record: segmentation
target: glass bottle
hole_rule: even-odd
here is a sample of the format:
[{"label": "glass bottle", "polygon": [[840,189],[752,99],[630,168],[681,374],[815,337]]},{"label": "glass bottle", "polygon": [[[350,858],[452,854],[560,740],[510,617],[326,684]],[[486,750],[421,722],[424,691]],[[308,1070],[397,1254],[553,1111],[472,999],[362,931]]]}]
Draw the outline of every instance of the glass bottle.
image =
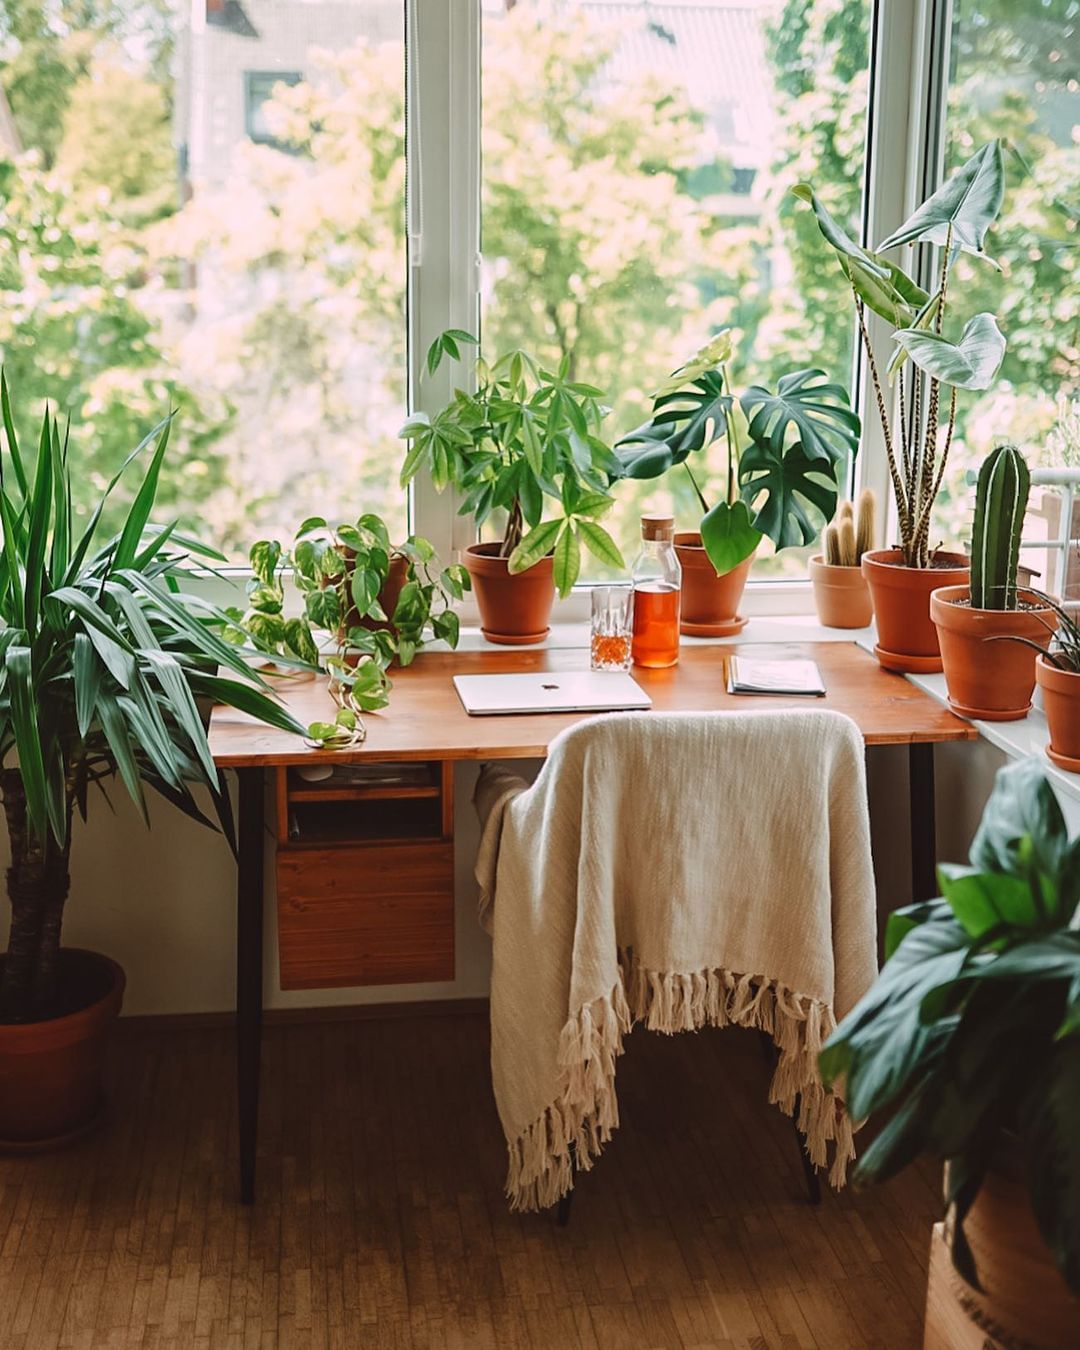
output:
[{"label": "glass bottle", "polygon": [[661,668],[672,666],[678,662],[681,585],[681,567],[674,549],[674,520],[670,516],[646,515],[641,518],[642,545],[632,569],[633,595],[633,624],[632,657],[634,663],[644,667]]}]

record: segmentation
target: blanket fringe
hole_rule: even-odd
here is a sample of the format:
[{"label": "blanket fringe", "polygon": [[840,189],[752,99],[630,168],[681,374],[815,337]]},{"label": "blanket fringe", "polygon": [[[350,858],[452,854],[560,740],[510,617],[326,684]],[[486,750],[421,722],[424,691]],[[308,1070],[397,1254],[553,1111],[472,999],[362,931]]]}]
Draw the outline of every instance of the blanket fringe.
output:
[{"label": "blanket fringe", "polygon": [[805,1137],[810,1158],[819,1168],[828,1166],[828,1144],[834,1145],[829,1181],[836,1189],[844,1185],[848,1163],[855,1157],[852,1127],[839,1096],[824,1089],[817,1068],[818,1053],[836,1024],[829,1006],[762,977],[715,969],[689,973],[663,973],[644,969],[630,953],[623,953],[620,977],[609,994],[581,1007],[564,1025],[559,1042],[560,1096],[509,1145],[509,1167],[506,1191],[512,1211],[529,1211],[550,1207],[572,1188],[574,1170],[589,1171],[619,1123],[615,1076],[626,1033],[637,1023],[664,1034],[731,1025],[760,1029],[771,1037],[779,1052],[768,1100],[796,1121]]}]

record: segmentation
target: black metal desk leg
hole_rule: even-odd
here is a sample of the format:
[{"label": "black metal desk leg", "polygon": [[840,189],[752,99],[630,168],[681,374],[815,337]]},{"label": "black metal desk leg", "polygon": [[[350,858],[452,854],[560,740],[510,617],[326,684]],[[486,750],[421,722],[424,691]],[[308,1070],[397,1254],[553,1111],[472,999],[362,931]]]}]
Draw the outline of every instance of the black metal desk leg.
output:
[{"label": "black metal desk leg", "polygon": [[909,748],[909,776],[911,843],[912,901],[919,902],[933,898],[938,892],[936,877],[936,849],[934,751],[934,744],[911,744]]},{"label": "black metal desk leg", "polygon": [[239,788],[237,913],[237,1020],[238,1097],[241,1201],[245,1204],[254,1204],[260,1068],[262,1005],[264,849],[263,829],[264,797],[263,771],[255,767],[238,770]]}]

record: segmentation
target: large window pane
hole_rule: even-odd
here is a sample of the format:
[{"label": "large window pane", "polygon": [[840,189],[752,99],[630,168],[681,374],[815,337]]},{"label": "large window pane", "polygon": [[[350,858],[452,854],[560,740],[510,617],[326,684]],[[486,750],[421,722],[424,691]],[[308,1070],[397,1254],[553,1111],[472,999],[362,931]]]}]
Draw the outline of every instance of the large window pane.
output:
[{"label": "large window pane", "polygon": [[46,396],[73,414],[80,462],[87,465],[83,510],[146,428],[173,405],[179,412],[160,510],[179,513],[234,555],[264,533],[288,534],[309,513],[351,517],[366,509],[385,513],[397,534],[405,529],[406,501],[396,483],[401,451],[395,435],[405,407],[403,0],[9,0],[0,3],[0,350],[29,427]]},{"label": "large window pane", "polygon": [[[982,395],[960,393],[956,435],[937,519],[942,539],[951,543],[966,538],[970,530],[970,475],[993,446],[1006,440],[1020,444],[1033,466],[1080,467],[1079,409],[1069,407],[1080,393],[1080,231],[1077,227],[1080,189],[1080,7],[1075,0],[955,0],[948,110],[948,168],[954,168],[990,137],[1006,138],[1007,192],[1001,218],[985,245],[1001,271],[963,256],[955,265],[949,328],[957,332],[973,313],[988,310],[996,315],[1009,344],[998,381]],[[1032,539],[1059,534],[1061,505],[1058,493],[1036,487],[1027,531]],[[1044,583],[1061,586],[1060,559],[1032,552],[1030,561],[1042,571]]]},{"label": "large window pane", "polygon": [[[850,298],[838,269],[827,258],[812,218],[787,193],[793,183],[809,178],[835,215],[857,232],[864,156],[869,0],[746,0],[740,3],[649,0],[485,0],[483,47],[483,165],[484,340],[489,353],[522,344],[550,360],[569,355],[575,374],[609,392],[613,435],[637,425],[648,412],[648,394],[719,328],[736,330],[735,388],[774,379],[786,369],[821,365],[844,384],[851,380],[853,330]],[[657,482],[618,486],[619,505],[609,524],[629,558],[635,547],[640,511],[675,508],[681,528],[695,528],[700,516],[689,481],[678,471]],[[802,573],[808,550],[759,560],[756,575]],[[721,491],[721,455],[715,451],[702,476],[711,499]]]}]

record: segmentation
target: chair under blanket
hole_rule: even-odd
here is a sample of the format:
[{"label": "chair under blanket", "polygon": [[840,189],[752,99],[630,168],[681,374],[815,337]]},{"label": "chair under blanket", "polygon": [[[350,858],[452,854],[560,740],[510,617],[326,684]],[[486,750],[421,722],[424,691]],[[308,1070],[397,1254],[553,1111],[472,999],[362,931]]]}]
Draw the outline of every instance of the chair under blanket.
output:
[{"label": "chair under blanket", "polygon": [[491,1018],[493,1086],[510,1156],[506,1192],[513,1210],[546,1209],[570,1193],[577,1173],[590,1169],[618,1124],[616,1070],[625,1035],[636,1021],[665,1034],[727,1024],[755,1028],[776,1047],[768,1099],[795,1120],[811,1165],[830,1168],[831,1184],[841,1186],[854,1153],[851,1125],[837,1096],[821,1084],[816,1061],[822,1042],[873,981],[876,971],[876,917],[862,740],[854,722],[828,710],[698,714],[630,713],[587,719],[555,739],[535,784],[493,765],[482,769],[474,796],[482,827],[477,862],[481,922],[493,937]]}]

